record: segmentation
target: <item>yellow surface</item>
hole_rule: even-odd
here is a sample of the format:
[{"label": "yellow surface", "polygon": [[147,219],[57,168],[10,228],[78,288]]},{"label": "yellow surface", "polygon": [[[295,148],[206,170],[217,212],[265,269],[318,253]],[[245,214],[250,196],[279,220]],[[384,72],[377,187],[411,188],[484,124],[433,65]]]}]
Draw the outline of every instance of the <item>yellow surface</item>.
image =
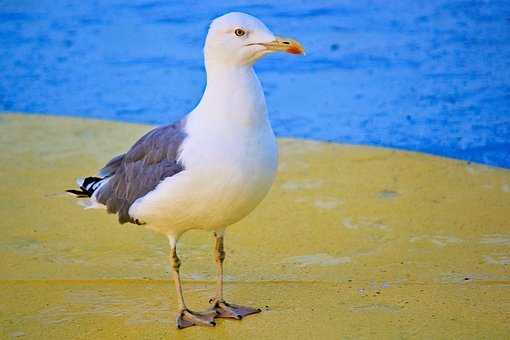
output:
[{"label": "yellow surface", "polygon": [[[183,339],[294,338],[299,339],[382,338],[509,338],[510,331],[510,171],[425,155],[384,149],[341,145],[286,139],[280,140],[281,162],[278,177],[268,197],[253,214],[228,230],[226,241],[226,296],[234,302],[262,307],[263,313],[238,321],[220,321],[214,329],[193,327],[179,332],[174,327],[175,290],[170,279],[167,238],[135,225],[117,225],[115,216],[99,211],[84,211],[62,191],[73,186],[75,177],[92,174],[112,156],[124,150],[150,127],[128,124],[43,116],[0,115],[0,228],[0,338],[47,339]],[[183,237],[180,246],[186,298],[192,309],[203,309],[214,292],[213,237],[207,233],[194,230]]]}]

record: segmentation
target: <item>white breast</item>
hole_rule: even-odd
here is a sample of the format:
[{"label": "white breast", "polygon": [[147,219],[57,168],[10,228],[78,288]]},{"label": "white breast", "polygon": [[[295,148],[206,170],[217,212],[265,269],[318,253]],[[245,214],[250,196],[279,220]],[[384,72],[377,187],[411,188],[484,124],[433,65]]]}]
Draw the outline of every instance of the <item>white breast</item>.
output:
[{"label": "white breast", "polygon": [[275,137],[268,120],[265,100],[261,85],[251,66],[235,67],[227,67],[223,65],[208,65],[208,79],[206,89],[199,105],[187,116],[185,129],[188,137],[182,143],[179,161],[183,164],[185,170],[161,182],[155,189],[136,201],[129,210],[131,216],[147,223],[148,227],[170,235],[177,236],[189,229],[217,229],[226,227],[240,220],[255,208],[269,191],[277,169],[277,146]]},{"label": "white breast", "polygon": [[164,181],[153,191],[135,202],[130,210],[131,215],[148,223],[149,227],[168,234],[180,234],[186,230],[195,228],[206,229],[216,229],[226,227],[240,220],[255,208],[269,191],[277,169],[277,143],[269,123],[262,124],[256,128],[240,128],[234,129],[228,124],[203,129],[203,119],[197,124],[191,119],[188,124],[188,137],[182,145],[181,160],[184,166],[184,171]]}]

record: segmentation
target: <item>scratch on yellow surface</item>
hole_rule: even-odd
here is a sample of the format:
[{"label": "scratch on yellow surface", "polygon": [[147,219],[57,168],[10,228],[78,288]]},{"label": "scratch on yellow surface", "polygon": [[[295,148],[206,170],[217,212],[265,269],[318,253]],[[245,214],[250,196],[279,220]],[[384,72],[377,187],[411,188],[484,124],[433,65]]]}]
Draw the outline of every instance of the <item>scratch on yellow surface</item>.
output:
[{"label": "scratch on yellow surface", "polygon": [[[84,211],[62,192],[73,185],[75,177],[92,174],[112,156],[125,150],[150,127],[120,123],[42,116],[0,115],[0,203],[2,236],[0,242],[0,338],[46,339],[237,338],[438,338],[509,338],[510,329],[510,171],[448,159],[387,149],[341,145],[289,139],[280,140],[281,158],[279,175],[268,198],[248,218],[229,229],[226,240],[226,295],[236,302],[261,306],[264,312],[241,321],[220,321],[214,329],[195,328],[179,331],[174,328],[174,290],[170,280],[167,239],[138,226],[119,226],[115,217],[100,211]],[[204,309],[214,290],[213,238],[205,232],[195,231],[185,235],[179,251],[182,259],[186,298],[193,309]]]}]

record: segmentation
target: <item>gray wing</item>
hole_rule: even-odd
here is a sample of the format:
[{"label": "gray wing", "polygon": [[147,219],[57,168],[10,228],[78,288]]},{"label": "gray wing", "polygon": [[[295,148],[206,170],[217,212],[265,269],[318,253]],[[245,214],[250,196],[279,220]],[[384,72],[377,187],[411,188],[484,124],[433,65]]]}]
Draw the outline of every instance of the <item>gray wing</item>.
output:
[{"label": "gray wing", "polygon": [[127,153],[117,156],[107,163],[99,172],[100,177],[107,177],[108,181],[99,188],[95,197],[98,202],[105,205],[109,213],[118,213],[120,224],[128,222],[139,224],[141,223],[129,216],[128,210],[135,200],[143,196],[154,189],[161,181],[182,171],[183,167],[177,160],[179,148],[186,136],[184,130],[185,121],[153,129],[137,141]]}]

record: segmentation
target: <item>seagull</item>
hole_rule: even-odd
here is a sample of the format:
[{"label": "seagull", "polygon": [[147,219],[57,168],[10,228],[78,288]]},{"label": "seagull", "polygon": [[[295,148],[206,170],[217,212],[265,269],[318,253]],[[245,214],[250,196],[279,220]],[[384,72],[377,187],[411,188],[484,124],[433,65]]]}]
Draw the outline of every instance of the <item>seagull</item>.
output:
[{"label": "seagull", "polygon": [[[78,179],[79,189],[66,190],[79,199],[85,208],[105,208],[108,213],[117,214],[120,223],[134,223],[168,236],[171,252],[170,259],[177,295],[178,309],[176,321],[178,329],[194,326],[215,326],[214,318],[231,318],[239,320],[248,315],[260,312],[260,309],[230,303],[224,300],[223,291],[224,234],[227,227],[243,219],[259,204],[269,191],[277,171],[278,155],[277,142],[269,121],[263,89],[253,67],[254,63],[265,55],[279,51],[304,56],[304,48],[297,40],[275,36],[259,19],[244,13],[232,12],[212,20],[204,46],[204,62],[207,75],[206,88],[198,105],[183,119],[172,124],[155,128],[143,136],[125,153],[112,158],[95,176]],[[184,302],[180,274],[181,262],[177,253],[177,244],[181,235],[190,229],[200,229],[213,232],[215,239],[215,259],[217,267],[216,295],[211,301],[212,307],[202,312],[191,311]]]}]

